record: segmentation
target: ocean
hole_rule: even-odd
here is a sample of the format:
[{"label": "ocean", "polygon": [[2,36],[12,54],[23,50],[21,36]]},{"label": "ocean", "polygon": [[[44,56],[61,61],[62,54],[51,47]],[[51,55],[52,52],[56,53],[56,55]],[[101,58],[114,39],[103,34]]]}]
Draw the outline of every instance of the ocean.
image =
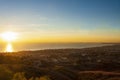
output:
[{"label": "ocean", "polygon": [[35,43],[33,44],[24,44],[16,45],[14,46],[13,44],[13,49],[17,50],[15,51],[28,50],[37,50],[50,49],[62,49],[75,48],[82,48],[95,47],[104,46],[109,45],[111,44],[94,43]]},{"label": "ocean", "polygon": [[[72,49],[77,48],[78,49],[82,48],[97,47],[109,45],[110,45],[112,44],[98,43],[25,43],[27,44],[23,43],[25,44],[21,43],[22,44],[17,44],[13,43],[15,44],[11,44],[11,49],[12,47],[13,51],[24,51],[37,50],[52,49],[68,49],[68,48]],[[3,46],[1,44],[0,48],[1,52],[5,51],[6,47],[7,49],[7,44]]]}]

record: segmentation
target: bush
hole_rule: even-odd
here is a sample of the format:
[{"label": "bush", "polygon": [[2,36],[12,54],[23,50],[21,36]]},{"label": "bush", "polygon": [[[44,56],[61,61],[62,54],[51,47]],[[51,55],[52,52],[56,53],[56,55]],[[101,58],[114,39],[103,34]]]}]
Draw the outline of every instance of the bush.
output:
[{"label": "bush", "polygon": [[14,76],[13,75],[12,71],[7,68],[7,67],[0,65],[0,80],[12,80],[10,79]]},{"label": "bush", "polygon": [[18,73],[14,74],[13,79],[11,80],[27,80],[25,77],[23,71],[22,73]]},{"label": "bush", "polygon": [[44,76],[39,78],[38,77],[34,78],[33,77],[29,79],[26,78],[23,72],[22,73],[18,73],[14,74],[13,79],[11,80],[51,80],[48,76]]}]

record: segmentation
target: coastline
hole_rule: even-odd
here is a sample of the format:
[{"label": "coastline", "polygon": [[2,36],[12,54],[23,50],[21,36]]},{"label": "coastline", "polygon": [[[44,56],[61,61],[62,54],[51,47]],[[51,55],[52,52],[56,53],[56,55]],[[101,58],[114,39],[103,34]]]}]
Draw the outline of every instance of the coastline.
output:
[{"label": "coastline", "polygon": [[47,75],[50,79],[61,80],[100,80],[104,79],[109,80],[120,80],[120,44],[115,44],[117,45],[113,45],[98,47],[87,48],[79,49],[53,49],[47,50],[29,51],[25,51],[10,53],[6,54],[4,53],[0,53],[0,59],[1,63],[0,66],[2,66],[10,70],[15,73],[18,72],[25,72],[25,74],[27,78],[36,77],[46,76]]}]

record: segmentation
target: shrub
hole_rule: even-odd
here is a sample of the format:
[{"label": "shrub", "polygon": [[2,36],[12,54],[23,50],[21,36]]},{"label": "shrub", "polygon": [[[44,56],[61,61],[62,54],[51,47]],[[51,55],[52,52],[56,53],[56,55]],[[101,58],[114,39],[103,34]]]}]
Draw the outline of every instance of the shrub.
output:
[{"label": "shrub", "polygon": [[20,73],[18,73],[14,74],[13,79],[11,80],[51,80],[48,76],[44,76],[39,78],[38,77],[34,78],[33,77],[29,79],[26,78],[24,74],[24,72]]},{"label": "shrub", "polygon": [[11,79],[13,75],[12,71],[7,68],[7,67],[0,65],[0,80],[11,80]]}]

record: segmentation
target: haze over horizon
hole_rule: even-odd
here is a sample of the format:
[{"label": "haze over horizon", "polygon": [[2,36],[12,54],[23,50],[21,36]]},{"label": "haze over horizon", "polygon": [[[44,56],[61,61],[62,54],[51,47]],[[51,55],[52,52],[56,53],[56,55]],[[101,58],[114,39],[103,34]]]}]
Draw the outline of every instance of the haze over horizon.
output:
[{"label": "haze over horizon", "polygon": [[[0,0],[0,34],[4,32],[10,31],[18,33],[18,40],[17,38],[15,42],[22,42],[27,43],[25,42],[35,43],[37,42],[40,43],[54,42],[52,43],[59,42],[57,43],[64,42],[66,43],[73,42],[120,42],[120,0]],[[0,37],[0,44],[4,42]]]}]

